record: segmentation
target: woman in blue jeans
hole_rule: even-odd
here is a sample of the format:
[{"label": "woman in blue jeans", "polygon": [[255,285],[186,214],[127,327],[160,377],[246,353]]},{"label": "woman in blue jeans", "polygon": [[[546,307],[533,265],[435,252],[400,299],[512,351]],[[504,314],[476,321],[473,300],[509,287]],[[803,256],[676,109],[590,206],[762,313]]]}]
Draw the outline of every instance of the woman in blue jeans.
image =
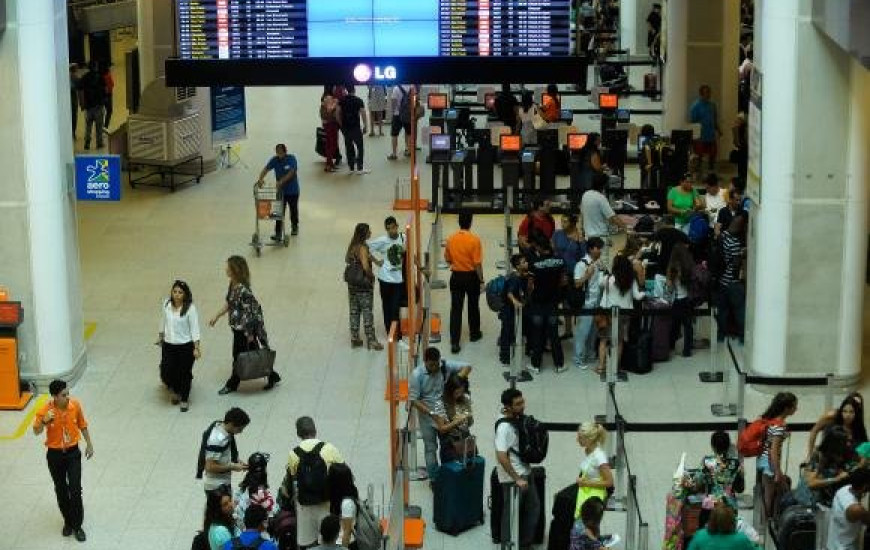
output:
[{"label": "woman in blue jeans", "polygon": [[690,357],[693,343],[693,305],[689,295],[694,265],[693,259],[686,245],[678,242],[674,247],[667,268],[667,290],[673,298],[672,306],[674,317],[671,327],[670,340],[671,349],[674,349],[682,331],[683,348],[682,357]]}]

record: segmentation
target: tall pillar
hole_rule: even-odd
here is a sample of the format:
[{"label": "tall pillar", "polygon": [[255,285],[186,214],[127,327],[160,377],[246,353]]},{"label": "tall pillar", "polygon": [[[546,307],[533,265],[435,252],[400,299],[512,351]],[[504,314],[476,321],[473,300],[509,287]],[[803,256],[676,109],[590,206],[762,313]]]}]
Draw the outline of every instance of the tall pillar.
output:
[{"label": "tall pillar", "polygon": [[619,15],[620,41],[621,49],[627,49],[633,55],[638,53],[638,49],[636,40],[637,34],[637,20],[638,0],[621,0],[619,4]]},{"label": "tall pillar", "polygon": [[663,133],[668,134],[673,130],[684,128],[688,122],[687,76],[688,66],[687,46],[689,15],[689,0],[667,0],[663,5],[663,34],[665,39],[663,43],[663,50],[665,58],[665,65],[663,71]]},{"label": "tall pillar", "polygon": [[79,282],[77,231],[75,220],[75,197],[71,179],[72,146],[71,109],[68,84],[67,13],[65,0],[6,0],[8,26],[0,41],[0,118],[0,163],[5,173],[0,180],[0,258],[0,285],[9,288],[11,299],[22,301],[25,312],[24,322],[19,329],[19,359],[23,377],[43,383],[54,377],[71,379],[80,374],[86,363]]},{"label": "tall pillar", "polygon": [[811,21],[811,0],[788,2],[762,0],[756,9],[762,20],[756,65],[761,75],[762,94],[760,182],[750,189],[759,204],[753,204],[750,221],[746,356],[751,370],[772,376],[833,373],[844,383],[855,383],[860,373],[863,280],[866,266],[868,153],[870,146],[870,77],[857,61],[820,32]]},{"label": "tall pillar", "polygon": [[[174,0],[138,0],[137,5],[138,27],[138,44],[140,75],[140,85],[142,90],[156,80],[165,76],[165,61],[174,53]],[[197,92],[192,102],[199,111],[202,122],[201,131],[201,152],[206,172],[216,168],[216,157],[211,137],[210,87],[197,88]]]}]

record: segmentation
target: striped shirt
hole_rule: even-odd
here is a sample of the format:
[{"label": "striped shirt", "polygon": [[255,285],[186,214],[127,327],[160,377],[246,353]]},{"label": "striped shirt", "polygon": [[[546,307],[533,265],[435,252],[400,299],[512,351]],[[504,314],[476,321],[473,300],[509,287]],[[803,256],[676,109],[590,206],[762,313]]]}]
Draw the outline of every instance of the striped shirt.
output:
[{"label": "striped shirt", "polygon": [[722,253],[724,257],[724,270],[719,282],[721,287],[726,287],[739,281],[740,272],[742,260],[742,245],[739,239],[727,231],[724,231],[721,236],[721,241]]}]

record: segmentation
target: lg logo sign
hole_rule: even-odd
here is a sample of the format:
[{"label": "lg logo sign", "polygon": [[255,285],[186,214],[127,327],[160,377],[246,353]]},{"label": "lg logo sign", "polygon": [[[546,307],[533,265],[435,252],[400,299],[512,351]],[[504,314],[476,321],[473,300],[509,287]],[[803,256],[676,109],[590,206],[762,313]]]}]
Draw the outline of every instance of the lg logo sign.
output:
[{"label": "lg logo sign", "polygon": [[372,80],[379,81],[395,81],[397,78],[397,71],[395,67],[390,65],[382,67],[378,66],[371,66],[367,64],[358,64],[353,71],[354,79],[359,83],[366,83]]}]

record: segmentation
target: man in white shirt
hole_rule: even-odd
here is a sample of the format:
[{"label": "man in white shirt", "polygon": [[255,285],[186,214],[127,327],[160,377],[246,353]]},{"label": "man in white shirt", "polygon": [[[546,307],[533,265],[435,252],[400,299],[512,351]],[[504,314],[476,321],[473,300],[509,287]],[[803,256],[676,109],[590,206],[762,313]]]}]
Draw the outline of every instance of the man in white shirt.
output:
[{"label": "man in white shirt", "polygon": [[608,178],[605,174],[598,173],[593,176],[592,187],[583,194],[580,208],[584,233],[587,239],[591,237],[601,237],[605,244],[603,252],[606,262],[608,258],[608,240],[611,224],[625,229],[627,225],[615,213],[603,192],[606,187]]},{"label": "man in white shirt", "polygon": [[497,474],[502,490],[504,503],[500,530],[502,542],[510,540],[511,524],[509,500],[512,485],[516,484],[520,490],[519,507],[519,545],[521,549],[530,547],[533,542],[541,504],[536,490],[531,484],[531,466],[523,462],[519,455],[519,434],[514,424],[524,415],[525,402],[522,393],[513,387],[502,392],[503,417],[496,423],[495,446],[497,461]]},{"label": "man in white shirt", "polygon": [[403,98],[417,89],[412,85],[406,85],[398,84],[392,88],[390,99],[390,108],[392,113],[391,132],[391,141],[392,151],[388,158],[390,160],[397,160],[398,135],[404,130],[405,142],[405,147],[404,156],[410,156],[411,140],[411,133],[412,129],[410,123],[406,123],[401,120],[401,107]]},{"label": "man in white shirt", "polygon": [[[387,234],[367,241],[367,245],[372,253],[372,260],[379,268],[377,276],[379,284],[384,324],[386,333],[389,334],[391,323],[400,321],[400,309],[406,301],[407,290],[404,280],[403,264],[405,257],[405,235],[399,231],[399,227],[395,217],[390,216],[385,219],[384,224]],[[401,336],[399,331],[397,337]]]},{"label": "man in white shirt", "polygon": [[705,204],[705,211],[710,221],[710,226],[715,227],[719,210],[727,206],[726,197],[719,185],[719,177],[714,173],[710,173],[704,178],[705,188],[705,193],[703,197]]},{"label": "man in white shirt", "polygon": [[424,364],[415,368],[411,375],[409,383],[409,400],[417,412],[421,432],[424,443],[424,454],[429,478],[434,481],[437,475],[438,467],[438,434],[434,418],[439,415],[443,416],[443,409],[442,396],[446,380],[453,374],[457,374],[463,378],[467,378],[473,368],[466,362],[442,360],[440,352],[437,348],[429,347],[424,351]]},{"label": "man in white shirt", "polygon": [[231,476],[234,471],[247,471],[247,465],[243,462],[236,462],[232,460],[234,441],[235,436],[243,432],[251,420],[246,412],[239,408],[233,407],[226,412],[223,422],[216,422],[212,428],[206,442],[204,458],[205,462],[203,481],[204,490],[208,492],[219,489],[222,487],[231,488]]},{"label": "man in white shirt", "polygon": [[[592,237],[586,240],[587,254],[575,265],[573,280],[576,287],[585,289],[583,309],[597,308],[600,304],[602,291],[601,282],[607,271],[602,259],[603,241],[600,237]],[[575,317],[574,340],[574,366],[584,370],[597,361],[593,331],[593,315],[579,315]]]},{"label": "man in white shirt", "polygon": [[870,524],[870,513],[861,502],[870,488],[870,469],[863,467],[852,472],[849,477],[850,484],[838,490],[834,497],[829,515],[826,546],[826,550],[859,550],[859,544],[862,528]]}]

